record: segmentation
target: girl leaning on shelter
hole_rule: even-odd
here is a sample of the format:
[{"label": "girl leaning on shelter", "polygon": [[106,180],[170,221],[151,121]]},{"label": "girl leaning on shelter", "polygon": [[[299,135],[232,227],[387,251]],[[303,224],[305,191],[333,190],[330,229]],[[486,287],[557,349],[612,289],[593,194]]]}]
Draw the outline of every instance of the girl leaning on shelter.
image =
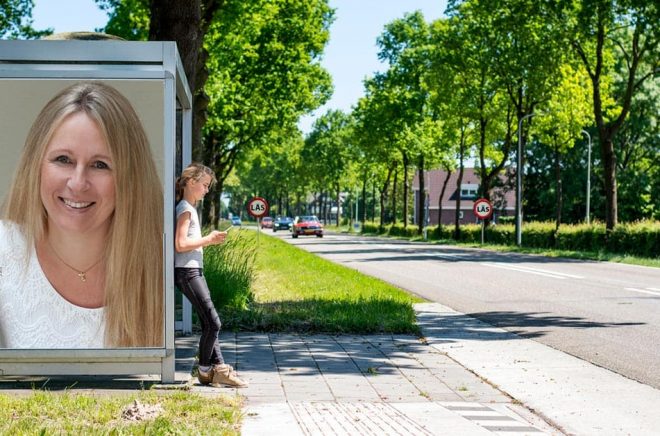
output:
[{"label": "girl leaning on shelter", "polygon": [[210,187],[217,181],[211,169],[199,163],[193,163],[183,170],[181,176],[177,179],[176,188],[177,205],[176,210],[175,259],[175,282],[177,286],[190,301],[198,315],[202,326],[202,333],[199,344],[199,358],[198,379],[201,384],[222,385],[234,387],[246,387],[248,384],[239,378],[230,364],[225,364],[218,339],[221,322],[211,299],[209,288],[203,275],[203,247],[223,243],[228,233],[215,230],[202,237],[198,216],[195,206],[208,192]]}]

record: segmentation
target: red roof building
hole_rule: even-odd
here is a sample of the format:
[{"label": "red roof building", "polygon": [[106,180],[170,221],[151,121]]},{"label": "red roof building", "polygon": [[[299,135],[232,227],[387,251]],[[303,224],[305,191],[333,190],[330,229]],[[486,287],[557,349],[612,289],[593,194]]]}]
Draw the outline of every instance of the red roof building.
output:
[{"label": "red roof building", "polygon": [[[451,172],[442,201],[442,214],[440,222],[444,225],[453,225],[455,220],[456,204],[460,194],[459,224],[477,223],[478,220],[473,211],[474,202],[478,197],[480,181],[478,170],[474,168],[464,168],[462,181],[460,189],[457,185],[458,171]],[[448,172],[442,170],[425,171],[425,190],[428,194],[429,225],[437,225],[439,221],[439,197]],[[515,188],[507,189],[507,174],[501,174],[499,178],[502,186],[491,189],[490,199],[494,209],[493,219],[495,223],[500,216],[515,216]],[[415,173],[413,184],[414,199],[415,205],[413,213],[417,214],[417,203],[419,196],[419,186],[417,173]]]}]

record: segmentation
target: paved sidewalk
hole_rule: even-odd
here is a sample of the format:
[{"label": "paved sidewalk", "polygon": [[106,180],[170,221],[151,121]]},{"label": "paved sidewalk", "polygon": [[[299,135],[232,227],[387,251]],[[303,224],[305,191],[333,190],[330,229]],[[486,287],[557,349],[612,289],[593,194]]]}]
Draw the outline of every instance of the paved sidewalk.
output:
[{"label": "paved sidewalk", "polygon": [[[436,303],[424,303],[415,306],[424,339],[403,335],[348,336],[227,333],[222,336],[223,352],[227,361],[235,365],[240,375],[250,382],[250,388],[235,391],[247,397],[247,406],[242,435],[469,435],[500,434],[657,435],[660,427],[660,391],[528,339],[524,339]],[[194,390],[210,394],[232,390],[194,385]]]},{"label": "paved sidewalk", "polygon": [[[248,399],[242,435],[422,435],[561,434],[499,390],[462,366],[442,352],[410,335],[345,336],[241,333],[224,333],[221,338],[225,360],[236,367],[240,376],[250,382],[250,387],[236,391]],[[207,394],[230,393],[232,389],[201,386],[194,381],[193,390]]]}]

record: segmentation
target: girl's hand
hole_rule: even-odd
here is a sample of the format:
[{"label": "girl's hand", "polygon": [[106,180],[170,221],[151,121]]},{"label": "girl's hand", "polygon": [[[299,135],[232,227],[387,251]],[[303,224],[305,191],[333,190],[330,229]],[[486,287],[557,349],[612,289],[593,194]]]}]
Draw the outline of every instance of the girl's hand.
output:
[{"label": "girl's hand", "polygon": [[223,243],[225,241],[227,234],[227,232],[222,232],[215,230],[210,233],[206,236],[209,240],[209,245],[214,245]]}]

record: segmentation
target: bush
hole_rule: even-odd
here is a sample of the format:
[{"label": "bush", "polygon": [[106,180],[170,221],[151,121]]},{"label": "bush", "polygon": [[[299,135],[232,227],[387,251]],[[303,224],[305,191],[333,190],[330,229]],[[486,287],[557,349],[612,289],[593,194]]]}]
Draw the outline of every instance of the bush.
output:
[{"label": "bush", "polygon": [[375,224],[362,223],[362,233],[367,234],[382,234],[387,232],[387,227],[385,226],[381,228],[379,225]]},{"label": "bush", "polygon": [[256,251],[255,236],[252,231],[231,231],[224,244],[205,247],[204,252],[204,275],[207,281],[211,294],[212,301],[217,308],[226,307],[245,310],[254,299],[251,287],[254,280],[254,270]]},{"label": "bush", "polygon": [[636,223],[627,223],[616,226],[612,231],[607,234],[607,247],[609,251],[647,257],[655,258],[660,257],[660,222],[638,222]]},{"label": "bush", "polygon": [[486,228],[485,242],[495,244],[508,245],[512,245],[516,243],[515,236],[515,225],[509,224],[499,224],[497,225],[491,225]]},{"label": "bush", "polygon": [[601,224],[578,224],[574,225],[562,225],[556,235],[556,248],[570,250],[590,251],[595,252],[602,250],[606,245],[606,235],[605,226]]},{"label": "bush", "polygon": [[413,237],[418,235],[418,227],[415,225],[409,225],[406,227],[400,224],[396,224],[389,227],[388,233],[390,236],[409,237]]},{"label": "bush", "polygon": [[531,222],[523,225],[522,236],[522,245],[526,247],[547,249],[555,247],[555,242],[556,224],[553,222]]}]

